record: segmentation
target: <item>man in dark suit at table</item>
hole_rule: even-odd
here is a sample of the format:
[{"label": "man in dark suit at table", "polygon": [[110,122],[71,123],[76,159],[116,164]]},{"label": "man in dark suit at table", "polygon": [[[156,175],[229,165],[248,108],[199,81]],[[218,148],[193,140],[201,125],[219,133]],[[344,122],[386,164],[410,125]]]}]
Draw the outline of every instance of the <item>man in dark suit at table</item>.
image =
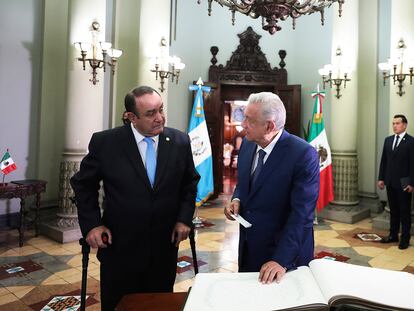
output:
[{"label": "man in dark suit at table", "polygon": [[253,225],[249,229],[240,225],[239,252],[239,272],[260,272],[259,281],[270,284],[274,279],[279,282],[287,270],[296,268],[301,265],[307,265],[314,255],[313,217],[319,190],[319,160],[316,150],[304,140],[287,132],[284,128],[286,117],[286,111],[282,102],[277,95],[267,92],[250,95],[245,112],[245,117],[242,125],[247,135],[240,149],[238,161],[238,182],[231,202],[225,209],[225,215],[230,220],[234,220],[233,216],[239,214]]},{"label": "man in dark suit at table", "polygon": [[404,115],[399,114],[394,116],[392,125],[393,127],[394,135],[390,136],[385,139],[380,165],[378,186],[381,190],[386,186],[388,200],[390,211],[390,227],[389,236],[384,238],[381,242],[384,243],[399,242],[398,235],[400,229],[401,222],[401,233],[399,249],[404,249],[408,248],[410,239],[411,219],[411,205],[412,193],[414,189],[414,138],[406,133],[407,125],[408,121]]},{"label": "man in dark suit at table", "polygon": [[[99,247],[97,256],[101,264],[101,300],[102,310],[113,310],[123,295],[136,292],[171,292],[175,281],[177,252],[180,241],[186,239],[189,233],[195,206],[196,189],[199,177],[195,169],[188,135],[172,128],[164,127],[165,119],[162,99],[158,92],[149,87],[142,86],[136,88],[125,96],[125,106],[130,122],[123,126],[93,134],[89,146],[89,152],[81,162],[80,171],[73,176],[71,183],[75,193],[81,230],[88,244],[94,248]],[[98,191],[103,180],[104,198],[102,218],[98,202]],[[103,232],[109,235],[109,247],[104,244],[102,238]]]}]

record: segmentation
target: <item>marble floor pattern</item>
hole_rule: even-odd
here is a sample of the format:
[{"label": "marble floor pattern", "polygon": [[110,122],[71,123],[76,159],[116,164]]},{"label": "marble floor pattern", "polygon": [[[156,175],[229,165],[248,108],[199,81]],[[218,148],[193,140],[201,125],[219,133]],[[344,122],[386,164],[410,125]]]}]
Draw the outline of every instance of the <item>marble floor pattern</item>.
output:
[{"label": "marble floor pattern", "polygon": [[[82,260],[81,249],[78,242],[62,244],[53,241],[43,236],[35,237],[32,231],[27,231],[23,247],[18,248],[18,230],[0,231],[0,310],[11,311],[17,310],[74,311],[78,310],[81,282]],[[328,257],[354,264],[409,272],[414,274],[414,248],[412,244],[407,250],[398,250],[398,243],[382,244],[375,242],[363,242],[355,236],[359,232],[374,233],[383,236],[386,232],[372,228],[371,218],[351,225],[324,220],[315,227],[315,257]],[[222,210],[229,196],[223,195],[199,210],[199,215],[205,220],[204,227],[196,230],[197,253],[200,272],[236,272],[237,266],[238,224],[225,220]],[[194,272],[191,262],[191,251],[188,241],[180,244],[176,281],[174,291],[186,291],[192,285]],[[100,310],[99,277],[99,263],[93,250],[89,258],[87,298],[87,310]]]}]

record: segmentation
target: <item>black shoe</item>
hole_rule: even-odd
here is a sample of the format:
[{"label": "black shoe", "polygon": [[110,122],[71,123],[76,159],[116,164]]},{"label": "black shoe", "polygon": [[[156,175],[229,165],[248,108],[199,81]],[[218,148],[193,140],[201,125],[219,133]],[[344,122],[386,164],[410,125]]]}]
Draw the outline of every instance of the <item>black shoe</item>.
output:
[{"label": "black shoe", "polygon": [[398,242],[398,237],[397,237],[387,236],[389,237],[384,237],[381,241],[381,243],[387,243]]},{"label": "black shoe", "polygon": [[404,250],[402,249],[407,249],[409,246],[409,241],[401,241],[398,247],[399,249]]}]

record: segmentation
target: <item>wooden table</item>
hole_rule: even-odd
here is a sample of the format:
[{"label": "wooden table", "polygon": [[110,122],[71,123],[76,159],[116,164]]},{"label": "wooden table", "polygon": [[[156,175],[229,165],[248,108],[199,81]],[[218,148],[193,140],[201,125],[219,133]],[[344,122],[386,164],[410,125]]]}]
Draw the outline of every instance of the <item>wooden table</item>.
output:
[{"label": "wooden table", "polygon": [[177,293],[140,293],[132,294],[124,296],[120,302],[117,307],[117,311],[128,311],[132,310],[147,311],[182,311],[187,297],[188,292],[179,292]]},{"label": "wooden table", "polygon": [[24,212],[25,200],[27,196],[36,195],[36,201],[35,232],[35,236],[38,236],[39,232],[39,225],[40,219],[39,215],[40,201],[40,194],[46,191],[46,186],[47,182],[43,180],[31,180],[23,180],[13,181],[9,183],[0,184],[0,199],[5,199],[20,198],[20,223],[18,228],[19,232],[19,246],[22,247],[23,246],[24,232],[24,216]]}]

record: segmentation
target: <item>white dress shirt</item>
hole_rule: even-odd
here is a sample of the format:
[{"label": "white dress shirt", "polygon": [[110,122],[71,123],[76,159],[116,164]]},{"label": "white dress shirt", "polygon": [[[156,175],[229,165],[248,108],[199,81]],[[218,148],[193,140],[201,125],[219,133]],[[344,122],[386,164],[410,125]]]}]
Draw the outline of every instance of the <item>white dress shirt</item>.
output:
[{"label": "white dress shirt", "polygon": [[[139,133],[133,125],[131,122],[131,128],[134,135],[135,140],[139,150],[144,166],[145,168],[146,162],[146,156],[147,144],[144,140],[145,136]],[[156,136],[150,137],[152,138],[154,142],[155,153],[157,156],[159,138],[159,134]]]},{"label": "white dress shirt", "polygon": [[[394,133],[394,137],[392,146],[392,150],[393,150],[398,147],[401,141],[402,141],[404,136],[405,136],[406,132],[406,131],[403,132],[399,134],[395,134]],[[396,146],[395,145],[397,135],[399,136],[399,138],[398,142]]]},{"label": "white dress shirt", "polygon": [[251,173],[252,175],[257,165],[258,159],[259,150],[263,149],[266,153],[263,160],[263,165],[266,162],[269,156],[280,137],[283,131],[283,129],[281,129],[278,133],[268,145],[264,148],[263,148],[258,145],[257,146],[257,147],[251,170]]}]

